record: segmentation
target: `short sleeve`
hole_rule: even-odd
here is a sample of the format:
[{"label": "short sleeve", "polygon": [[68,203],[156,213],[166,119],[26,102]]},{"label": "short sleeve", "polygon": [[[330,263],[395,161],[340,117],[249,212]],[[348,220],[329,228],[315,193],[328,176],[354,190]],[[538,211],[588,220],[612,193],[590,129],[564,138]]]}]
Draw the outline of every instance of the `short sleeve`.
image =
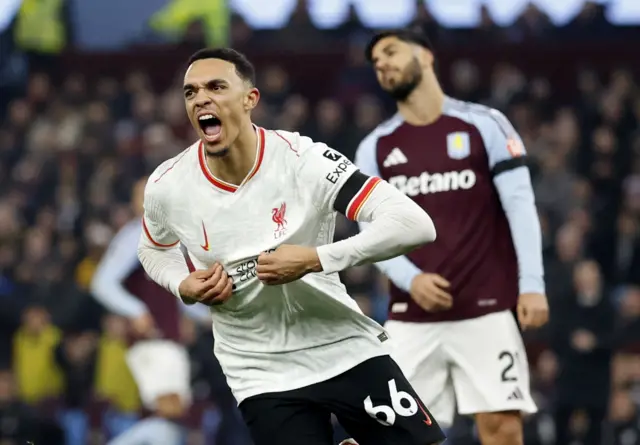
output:
[{"label": "short sleeve", "polygon": [[144,201],[144,214],[142,223],[145,236],[155,248],[165,249],[173,247],[177,245],[179,240],[175,234],[168,228],[166,213],[162,205],[162,201],[160,197],[161,190],[154,184],[150,182],[145,188]]},{"label": "short sleeve", "polygon": [[375,176],[380,177],[380,172],[376,157],[377,140],[378,139],[375,133],[371,133],[361,142],[357,149],[355,157],[355,164],[362,172],[371,176]]},{"label": "short sleeve", "polygon": [[300,136],[298,149],[299,159],[297,174],[300,182],[312,192],[314,201],[319,210],[328,212],[335,210],[334,206],[338,194],[348,180],[358,169],[347,157],[323,143],[314,142],[308,137]]},{"label": "short sleeve", "polygon": [[496,174],[503,171],[526,165],[526,151],[522,140],[513,126],[503,114],[497,110],[493,109],[489,109],[484,113],[478,113],[476,120],[476,125],[482,136],[486,149],[488,157],[490,169]]},{"label": "short sleeve", "polygon": [[340,153],[321,143],[316,143],[305,137],[300,137],[299,154],[299,166],[298,175],[304,187],[309,188],[317,208],[322,212],[331,212],[336,211],[341,213],[351,220],[357,221],[361,210],[372,192],[381,181],[378,177],[365,175],[348,159]]}]

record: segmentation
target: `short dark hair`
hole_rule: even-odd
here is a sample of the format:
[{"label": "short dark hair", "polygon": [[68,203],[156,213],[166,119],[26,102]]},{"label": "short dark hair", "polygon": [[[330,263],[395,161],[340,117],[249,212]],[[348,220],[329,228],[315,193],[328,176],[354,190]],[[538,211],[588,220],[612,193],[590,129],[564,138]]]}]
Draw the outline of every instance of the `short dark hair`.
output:
[{"label": "short dark hair", "polygon": [[395,37],[402,41],[419,45],[433,52],[433,46],[426,35],[422,31],[411,28],[405,28],[407,29],[386,30],[375,34],[366,46],[365,53],[366,58],[370,63],[372,60],[372,51],[376,44],[381,40],[388,37]]},{"label": "short dark hair", "polygon": [[218,59],[226,61],[233,64],[239,77],[253,85],[255,85],[255,68],[245,55],[231,48],[205,48],[197,51],[189,58],[187,66],[189,66],[198,60],[211,59]]}]

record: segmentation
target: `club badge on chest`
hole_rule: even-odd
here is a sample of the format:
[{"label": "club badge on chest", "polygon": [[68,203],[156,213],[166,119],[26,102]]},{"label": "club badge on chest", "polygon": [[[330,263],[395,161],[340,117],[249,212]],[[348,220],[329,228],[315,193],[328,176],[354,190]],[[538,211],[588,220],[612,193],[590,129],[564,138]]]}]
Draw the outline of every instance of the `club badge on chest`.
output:
[{"label": "club badge on chest", "polygon": [[283,237],[287,234],[286,206],[286,202],[282,202],[279,207],[274,207],[272,210],[272,220],[276,225],[274,232],[274,239],[278,240]]}]

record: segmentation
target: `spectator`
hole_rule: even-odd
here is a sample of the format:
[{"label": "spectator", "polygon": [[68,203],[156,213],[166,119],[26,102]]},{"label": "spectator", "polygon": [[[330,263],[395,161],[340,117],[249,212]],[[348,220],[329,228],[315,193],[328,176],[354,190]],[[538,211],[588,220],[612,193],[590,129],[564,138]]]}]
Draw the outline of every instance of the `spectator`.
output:
[{"label": "spectator", "polygon": [[128,323],[125,318],[115,315],[107,315],[103,320],[103,333],[98,343],[97,352],[95,390],[97,398],[106,403],[107,407],[105,413],[105,424],[108,438],[116,437],[137,422],[138,418],[137,414],[141,407],[138,389],[131,373],[126,363],[126,353],[128,349]]},{"label": "spectator", "polygon": [[44,445],[58,445],[63,443],[64,437],[62,430],[53,423],[38,416],[34,410],[20,402],[17,397],[17,389],[11,371],[3,368],[0,372],[0,442],[9,444],[36,443]]},{"label": "spectator", "polygon": [[556,382],[557,394],[557,403],[555,416],[557,444],[567,444],[571,442],[571,421],[579,412],[585,412],[588,417],[588,422],[582,442],[585,445],[600,445],[602,438],[602,426],[606,417],[610,385],[610,369],[613,345],[614,310],[609,291],[605,286],[597,262],[590,260],[584,260],[575,265],[573,276],[574,289],[556,309],[555,322],[554,348],[559,359],[560,371]]},{"label": "spectator", "polygon": [[86,413],[92,392],[95,366],[95,337],[93,333],[86,332],[77,334],[68,334],[58,346],[55,352],[56,360],[63,373],[65,385],[65,390],[61,423],[65,431],[66,445],[82,445],[86,443],[89,433],[89,420]]},{"label": "spectator", "polygon": [[14,350],[13,367],[17,383],[18,394],[22,400],[29,404],[34,405],[44,402],[48,399],[60,396],[63,388],[62,374],[55,360],[55,352],[60,340],[60,331],[51,324],[48,312],[42,306],[32,306],[25,311],[22,325],[18,330],[14,338]]}]

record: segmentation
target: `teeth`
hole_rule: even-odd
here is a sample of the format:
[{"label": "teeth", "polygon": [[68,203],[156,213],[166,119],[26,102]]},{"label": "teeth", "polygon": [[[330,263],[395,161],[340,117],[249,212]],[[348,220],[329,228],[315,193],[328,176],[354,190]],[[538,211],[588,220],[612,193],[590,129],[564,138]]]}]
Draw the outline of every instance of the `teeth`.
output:
[{"label": "teeth", "polygon": [[207,115],[203,115],[198,118],[200,120],[212,119],[215,117],[211,114],[205,114]]}]

